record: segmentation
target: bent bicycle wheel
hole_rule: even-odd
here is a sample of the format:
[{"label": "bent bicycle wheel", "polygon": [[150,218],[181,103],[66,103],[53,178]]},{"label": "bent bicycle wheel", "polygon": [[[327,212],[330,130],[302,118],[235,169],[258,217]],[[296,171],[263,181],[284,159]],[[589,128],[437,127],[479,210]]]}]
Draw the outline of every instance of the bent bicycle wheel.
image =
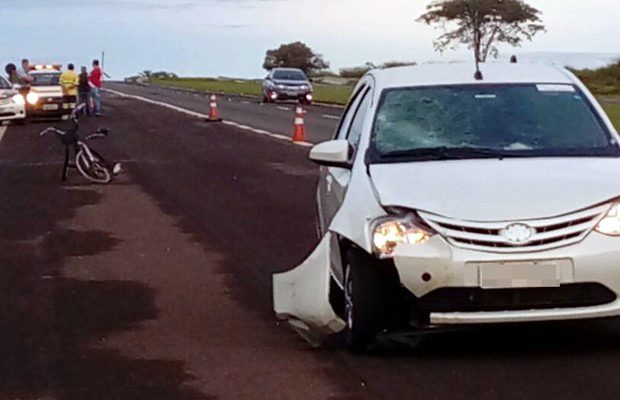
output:
[{"label": "bent bicycle wheel", "polygon": [[88,180],[96,183],[105,184],[110,183],[112,179],[112,175],[108,168],[105,167],[102,163],[102,159],[93,153],[95,160],[91,162],[85,152],[81,149],[76,156],[76,165],[79,172]]}]

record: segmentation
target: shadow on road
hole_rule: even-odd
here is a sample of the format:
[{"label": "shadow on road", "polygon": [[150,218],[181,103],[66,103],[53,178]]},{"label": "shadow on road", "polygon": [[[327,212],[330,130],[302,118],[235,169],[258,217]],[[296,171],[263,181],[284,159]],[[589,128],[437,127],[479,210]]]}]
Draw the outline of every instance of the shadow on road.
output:
[{"label": "shadow on road", "polygon": [[[79,207],[98,204],[103,198],[98,188],[62,186],[58,181],[58,172],[53,168],[4,165],[0,173],[0,399],[99,399],[104,400],[127,399],[169,400],[178,399],[201,400],[210,398],[184,385],[194,378],[185,372],[182,362],[161,360],[129,359],[117,352],[103,348],[107,335],[133,329],[143,321],[156,318],[155,291],[141,283],[126,281],[84,281],[62,277],[64,258],[88,256],[108,251],[118,244],[118,240],[101,231],[82,231],[65,229],[58,223],[70,219]],[[0,147],[0,155],[8,150]]]}]

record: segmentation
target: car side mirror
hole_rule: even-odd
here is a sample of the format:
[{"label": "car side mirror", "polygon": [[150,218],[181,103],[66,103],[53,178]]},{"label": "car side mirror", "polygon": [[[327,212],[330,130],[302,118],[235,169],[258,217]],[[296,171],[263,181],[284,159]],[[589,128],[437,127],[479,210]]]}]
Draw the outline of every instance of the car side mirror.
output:
[{"label": "car side mirror", "polygon": [[325,166],[351,169],[352,165],[350,161],[353,149],[349,142],[346,140],[332,140],[315,145],[311,150],[309,156],[310,160],[321,166]]}]

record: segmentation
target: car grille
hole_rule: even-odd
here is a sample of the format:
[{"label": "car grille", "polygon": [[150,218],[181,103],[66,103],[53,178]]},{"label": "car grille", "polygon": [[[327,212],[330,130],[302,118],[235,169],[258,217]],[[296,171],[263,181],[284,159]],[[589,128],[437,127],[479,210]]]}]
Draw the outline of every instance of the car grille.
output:
[{"label": "car grille", "polygon": [[[443,217],[425,212],[419,212],[420,217],[431,227],[455,246],[476,250],[508,253],[528,251],[540,251],[572,244],[580,241],[587,236],[609,209],[609,204],[582,211],[552,218],[532,220],[504,222],[482,222],[466,221]],[[532,229],[532,236],[522,243],[513,243],[502,235],[502,230],[514,224],[522,224]]]},{"label": "car grille", "polygon": [[598,283],[580,283],[563,285],[556,288],[487,289],[477,288],[444,288],[438,289],[416,300],[416,308],[426,312],[447,312],[510,311],[540,309],[567,308],[586,307],[607,304],[616,300],[616,294],[608,288]]}]

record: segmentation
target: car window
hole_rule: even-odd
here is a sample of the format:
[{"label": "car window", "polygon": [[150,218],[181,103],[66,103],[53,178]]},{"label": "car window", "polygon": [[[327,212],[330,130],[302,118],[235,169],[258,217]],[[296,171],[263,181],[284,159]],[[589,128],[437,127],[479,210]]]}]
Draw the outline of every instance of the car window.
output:
[{"label": "car window", "polygon": [[359,101],[360,94],[367,88],[367,85],[363,85],[355,92],[345,109],[344,113],[342,115],[338,129],[337,128],[335,139],[342,139],[346,138],[354,112],[357,108]]},{"label": "car window", "polygon": [[53,72],[51,73],[42,73],[32,74],[34,81],[30,84],[33,86],[56,86],[60,84],[60,72]]},{"label": "car window", "polygon": [[416,88],[392,89],[384,92],[376,117],[371,148],[376,155],[403,154],[435,149],[460,150],[491,150],[509,155],[528,156],[585,156],[617,153],[618,145],[595,112],[584,94],[573,85],[551,84],[507,84],[503,85],[464,85]]},{"label": "car window", "polygon": [[361,135],[366,115],[369,107],[371,96],[371,89],[369,86],[363,93],[360,101],[357,107],[348,131],[347,138],[349,142],[353,147],[357,148]]},{"label": "car window", "polygon": [[291,70],[292,71],[284,70],[280,70],[278,71],[274,71],[273,76],[274,79],[280,80],[284,80],[303,81],[307,80],[306,76],[301,71],[297,71]]}]

